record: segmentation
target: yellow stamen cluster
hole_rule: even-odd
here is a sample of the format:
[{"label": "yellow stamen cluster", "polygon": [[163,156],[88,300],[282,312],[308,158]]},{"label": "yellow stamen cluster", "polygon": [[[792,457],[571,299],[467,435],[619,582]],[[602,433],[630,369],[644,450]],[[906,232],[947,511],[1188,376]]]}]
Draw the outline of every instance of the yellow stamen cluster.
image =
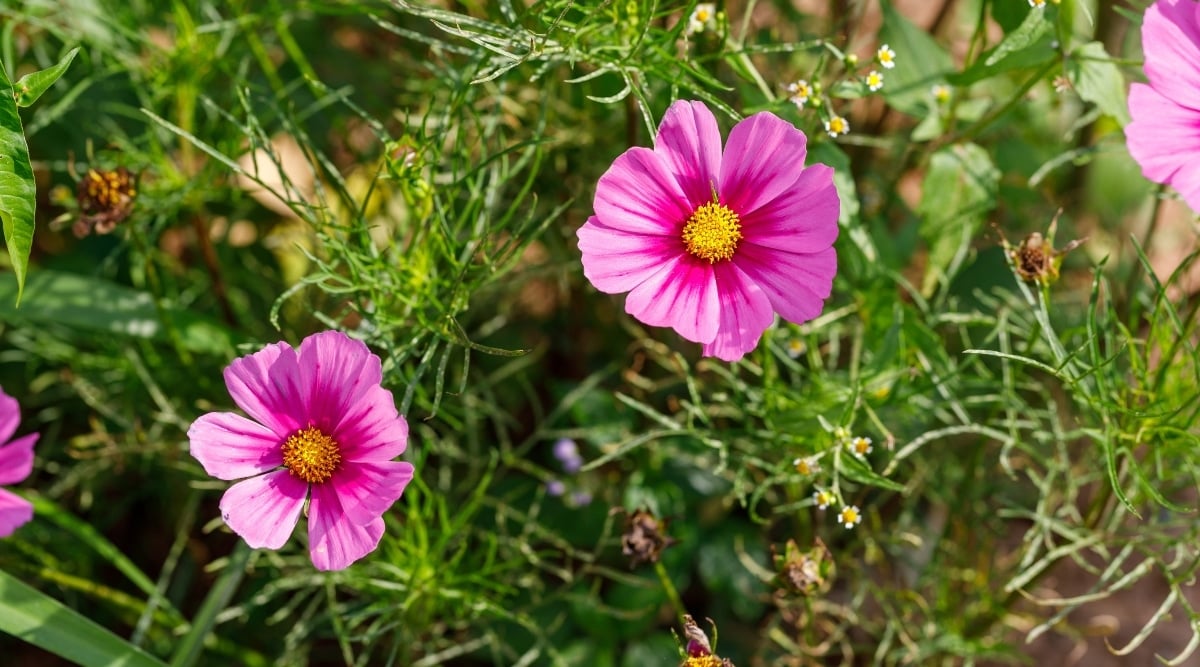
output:
[{"label": "yellow stamen cluster", "polygon": [[722,667],[723,663],[721,659],[713,655],[706,655],[704,656],[688,656],[681,667]]},{"label": "yellow stamen cluster", "polygon": [[339,447],[336,441],[318,428],[310,426],[290,435],[282,447],[283,465],[295,476],[311,484],[326,483],[339,468],[342,461]]},{"label": "yellow stamen cluster", "polygon": [[728,260],[732,258],[742,237],[740,220],[736,213],[722,204],[712,202],[696,209],[685,224],[682,231],[682,240],[687,251],[694,256],[712,263],[721,260]]}]

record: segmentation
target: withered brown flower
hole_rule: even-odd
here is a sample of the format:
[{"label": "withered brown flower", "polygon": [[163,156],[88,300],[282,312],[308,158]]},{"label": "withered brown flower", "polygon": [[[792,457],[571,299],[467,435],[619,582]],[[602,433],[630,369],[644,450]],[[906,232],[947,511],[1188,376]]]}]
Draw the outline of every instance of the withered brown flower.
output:
[{"label": "withered brown flower", "polygon": [[828,549],[820,538],[816,538],[813,547],[806,551],[801,550],[794,539],[788,539],[783,555],[775,553],[773,544],[772,549],[773,558],[777,573],[777,579],[782,591],[804,595],[809,595],[827,588],[834,572],[834,562]]},{"label": "withered brown flower", "polygon": [[[714,654],[714,649],[705,632],[701,630],[691,615],[685,613],[683,617],[684,623],[684,637],[686,641],[683,651],[683,660],[679,667],[735,667],[729,659],[723,659]],[[708,619],[714,630],[714,642],[716,634],[716,628],[712,620]]]},{"label": "withered brown flower", "polygon": [[663,550],[675,542],[666,535],[666,521],[658,519],[648,509],[639,509],[627,516],[621,541],[623,554],[631,559],[631,566],[635,567],[640,564],[657,562]]},{"label": "withered brown flower", "polygon": [[1030,233],[1015,249],[1001,236],[1001,242],[1013,265],[1016,272],[1023,280],[1047,286],[1057,281],[1063,258],[1066,254],[1086,241],[1086,237],[1072,241],[1059,250],[1053,247],[1058,219],[1057,214],[1050,224],[1045,236],[1039,232]]}]

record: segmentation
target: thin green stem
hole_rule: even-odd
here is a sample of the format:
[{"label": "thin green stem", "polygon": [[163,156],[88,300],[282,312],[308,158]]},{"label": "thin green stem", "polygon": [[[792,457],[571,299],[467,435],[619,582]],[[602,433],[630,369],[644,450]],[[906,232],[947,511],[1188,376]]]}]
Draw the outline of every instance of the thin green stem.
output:
[{"label": "thin green stem", "polygon": [[655,570],[666,593],[675,611],[678,618],[681,622],[687,613],[677,590],[661,561],[654,561]]}]

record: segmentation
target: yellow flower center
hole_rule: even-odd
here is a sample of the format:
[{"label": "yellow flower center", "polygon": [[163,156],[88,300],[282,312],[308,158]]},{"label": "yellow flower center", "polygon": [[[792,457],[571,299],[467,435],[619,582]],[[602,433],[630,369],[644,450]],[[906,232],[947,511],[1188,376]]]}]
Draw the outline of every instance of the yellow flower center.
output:
[{"label": "yellow flower center", "polygon": [[706,656],[693,656],[686,658],[683,667],[721,667],[722,663],[721,659],[711,654]]},{"label": "yellow flower center", "polygon": [[694,256],[712,263],[721,260],[728,260],[732,258],[739,242],[742,238],[740,221],[736,213],[722,204],[714,202],[699,207],[690,217],[684,226],[682,233],[682,240],[687,251]]},{"label": "yellow flower center", "polygon": [[316,427],[311,426],[291,434],[282,446],[283,464],[293,475],[309,483],[316,484],[327,482],[339,468],[342,461],[339,447],[335,440]]},{"label": "yellow flower center", "polygon": [[858,512],[852,508],[847,508],[842,510],[842,523],[857,523],[859,519],[858,516]]}]

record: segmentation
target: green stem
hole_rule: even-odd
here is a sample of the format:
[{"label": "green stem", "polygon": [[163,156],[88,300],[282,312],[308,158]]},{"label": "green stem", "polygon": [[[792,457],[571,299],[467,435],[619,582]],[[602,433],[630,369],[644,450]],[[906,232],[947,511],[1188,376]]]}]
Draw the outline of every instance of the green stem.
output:
[{"label": "green stem", "polygon": [[190,629],[178,646],[170,663],[170,667],[192,667],[200,657],[205,639],[210,635],[216,624],[217,617],[229,604],[245,572],[246,566],[254,552],[244,541],[240,540],[230,556],[226,567],[208,594],[194,619]]},{"label": "green stem", "polygon": [[677,590],[667,573],[665,568],[661,561],[654,561],[655,570],[680,622],[682,622],[684,617],[687,613]]}]

